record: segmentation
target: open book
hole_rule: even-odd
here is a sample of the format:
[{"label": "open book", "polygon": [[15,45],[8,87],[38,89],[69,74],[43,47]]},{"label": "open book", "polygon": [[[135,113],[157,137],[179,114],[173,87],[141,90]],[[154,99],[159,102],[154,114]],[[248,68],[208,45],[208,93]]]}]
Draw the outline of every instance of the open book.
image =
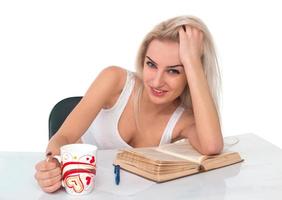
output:
[{"label": "open book", "polygon": [[225,150],[220,154],[216,155],[210,156],[203,155],[198,152],[191,146],[187,140],[182,140],[177,142],[156,147],[135,148],[129,149],[123,149],[118,152],[116,158],[114,162],[115,165],[120,165],[121,168],[156,182],[162,182],[178,178],[185,176],[210,170],[226,166],[237,163],[243,161],[238,152],[232,152]]}]

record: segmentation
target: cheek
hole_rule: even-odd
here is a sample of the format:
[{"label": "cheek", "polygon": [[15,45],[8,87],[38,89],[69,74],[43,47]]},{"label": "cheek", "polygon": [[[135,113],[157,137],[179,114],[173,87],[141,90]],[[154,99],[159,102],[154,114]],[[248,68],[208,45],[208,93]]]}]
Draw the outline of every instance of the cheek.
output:
[{"label": "cheek", "polygon": [[174,89],[177,94],[180,95],[181,95],[183,91],[187,84],[187,81],[183,79],[175,81],[174,85]]},{"label": "cheek", "polygon": [[143,81],[146,82],[150,81],[154,76],[154,72],[153,74],[152,70],[149,70],[145,67],[143,70]]}]

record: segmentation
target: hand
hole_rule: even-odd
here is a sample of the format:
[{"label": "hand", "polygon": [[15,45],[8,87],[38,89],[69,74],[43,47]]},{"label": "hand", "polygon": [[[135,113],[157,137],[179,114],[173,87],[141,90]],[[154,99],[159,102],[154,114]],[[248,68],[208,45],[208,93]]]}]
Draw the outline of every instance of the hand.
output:
[{"label": "hand", "polygon": [[60,188],[61,186],[61,177],[62,179],[61,173],[61,169],[59,163],[55,159],[51,159],[47,162],[46,160],[40,161],[40,162],[36,164],[35,169],[36,167],[36,172],[34,176],[43,191],[48,192],[54,192]]},{"label": "hand", "polygon": [[[179,39],[180,43],[179,48],[179,52],[180,60],[185,67],[185,63],[190,63],[196,61],[196,62],[201,61],[201,59],[203,52],[203,32],[198,29],[197,28],[186,25],[186,26],[183,25],[179,30]],[[184,29],[185,26],[186,32]]]}]

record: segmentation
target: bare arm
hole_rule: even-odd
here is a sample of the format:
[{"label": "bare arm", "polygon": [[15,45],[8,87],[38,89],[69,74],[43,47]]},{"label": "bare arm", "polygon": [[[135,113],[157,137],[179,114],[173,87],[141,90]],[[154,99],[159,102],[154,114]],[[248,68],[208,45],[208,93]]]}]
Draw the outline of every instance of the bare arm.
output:
[{"label": "bare arm", "polygon": [[197,29],[186,26],[186,33],[182,28],[179,32],[180,36],[180,57],[185,69],[185,71],[191,95],[193,111],[194,115],[194,123],[182,131],[182,135],[188,138],[193,146],[200,152],[204,154],[217,154],[222,150],[223,146],[223,141],[219,119],[218,113],[216,109],[215,104],[211,95],[207,81],[204,73],[203,68],[201,61],[202,49],[202,41],[203,37],[202,33]]},{"label": "bare arm", "polygon": [[[89,126],[103,106],[107,105],[109,99],[114,95],[118,94],[123,85],[126,73],[123,69],[115,67],[109,67],[101,72],[97,78],[93,83],[81,101],[77,106],[70,114],[55,135],[51,139],[49,143],[47,148],[47,152],[51,151],[54,154],[59,154],[59,149],[62,145],[71,143],[80,142],[79,139],[85,131]],[[61,169],[58,163],[53,159],[50,161],[42,160],[36,164],[36,169],[35,178],[43,191],[48,192],[53,192],[57,190],[61,187]]]},{"label": "bare arm", "polygon": [[51,139],[49,143],[47,148],[47,152],[50,151],[55,154],[59,153],[59,148],[63,145],[77,142],[90,125],[95,118],[99,112],[107,103],[112,96],[119,91],[122,86],[125,73],[123,69],[116,67],[108,67],[101,72],[96,79],[92,84],[82,99],[79,103],[70,114],[57,132]]}]

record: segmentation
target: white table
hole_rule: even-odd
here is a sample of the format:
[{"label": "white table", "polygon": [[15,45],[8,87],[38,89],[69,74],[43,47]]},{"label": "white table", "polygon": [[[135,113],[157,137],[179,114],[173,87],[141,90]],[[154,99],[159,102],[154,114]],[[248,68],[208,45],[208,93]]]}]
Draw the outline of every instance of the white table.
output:
[{"label": "white table", "polygon": [[0,200],[13,199],[38,199],[42,200],[47,199],[115,199],[138,199],[140,200],[159,199],[163,200],[168,199],[194,199],[217,200],[227,199],[246,200],[267,200],[282,199],[282,150],[277,147],[253,134],[245,134],[236,136],[241,141],[229,149],[240,152],[245,161],[234,165],[200,174],[189,176],[165,183],[157,184],[124,171],[121,172],[121,181],[119,186],[114,185],[113,168],[112,163],[116,151],[112,150],[100,150],[98,154],[96,188],[91,194],[79,197],[74,197],[67,194],[63,189],[51,194],[44,193],[38,186],[33,176],[35,163],[44,158],[43,153],[11,152],[0,152],[0,175],[1,179],[0,186]]}]

